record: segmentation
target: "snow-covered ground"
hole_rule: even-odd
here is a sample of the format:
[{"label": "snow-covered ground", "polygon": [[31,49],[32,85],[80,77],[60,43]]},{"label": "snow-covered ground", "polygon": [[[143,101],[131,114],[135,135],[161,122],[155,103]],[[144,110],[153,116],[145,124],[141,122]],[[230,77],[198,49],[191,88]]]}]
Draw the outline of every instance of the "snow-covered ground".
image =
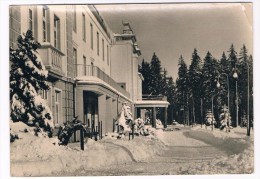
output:
[{"label": "snow-covered ground", "polygon": [[[209,128],[207,129],[198,127],[194,127],[190,130],[181,126],[174,126],[175,129],[180,127],[180,130],[166,132],[161,129],[156,130],[154,136],[151,135],[147,137],[141,136],[135,138],[129,141],[127,136],[121,139],[116,139],[116,134],[110,133],[100,141],[94,141],[88,138],[85,142],[85,150],[81,152],[79,143],[70,143],[67,147],[57,145],[57,139],[53,138],[37,137],[33,135],[32,129],[21,123],[11,124],[13,132],[19,134],[20,139],[10,144],[11,154],[11,176],[53,176],[62,175],[64,171],[72,173],[78,171],[96,169],[111,165],[124,165],[139,162],[146,161],[156,156],[161,154],[170,146],[176,146],[193,147],[191,146],[207,147],[207,145],[212,145],[224,151],[228,154],[212,160],[195,165],[191,162],[181,168],[181,163],[176,164],[177,174],[214,174],[237,173],[252,173],[254,169],[253,161],[253,131],[250,137],[245,136],[245,129],[233,129],[233,132],[229,133],[224,132],[217,129],[212,132]],[[24,132],[24,128],[30,132]]]},{"label": "snow-covered ground", "polygon": [[[122,139],[118,140],[114,137],[108,136],[97,142],[91,139],[87,139],[85,142],[85,150],[81,152],[79,143],[71,143],[67,146],[61,146],[57,145],[58,142],[56,138],[37,137],[33,135],[33,129],[20,122],[18,123],[11,123],[11,127],[13,132],[19,135],[20,139],[10,144],[11,162],[11,176],[50,176],[57,173],[61,173],[64,171],[69,172],[73,172],[77,170],[84,169],[98,168],[106,165],[117,164],[123,164],[135,161],[141,161],[151,157],[162,152],[165,145],[154,137],[139,137],[129,141],[128,136]],[[29,132],[23,132],[25,128]]]},{"label": "snow-covered ground", "polygon": [[205,129],[205,127],[202,128],[199,126],[192,128],[192,130],[186,133],[187,136],[192,138],[197,139],[211,145],[215,146],[220,149],[225,151],[230,155],[223,157],[221,157],[210,162],[206,165],[196,166],[192,165],[182,173],[197,174],[203,174],[208,173],[206,174],[226,173],[241,174],[248,173],[250,174],[254,172],[254,133],[255,132],[251,131],[251,136],[246,136],[246,128],[240,128],[240,127],[232,129],[229,133],[215,129],[213,131],[209,128]]}]

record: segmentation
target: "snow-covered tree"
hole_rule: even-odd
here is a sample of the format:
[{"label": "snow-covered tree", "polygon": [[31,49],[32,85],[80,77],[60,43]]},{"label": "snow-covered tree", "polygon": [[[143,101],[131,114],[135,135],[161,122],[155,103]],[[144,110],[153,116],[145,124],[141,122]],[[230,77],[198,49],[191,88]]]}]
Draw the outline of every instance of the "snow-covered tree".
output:
[{"label": "snow-covered tree", "polygon": [[150,80],[151,82],[150,77],[151,72],[150,70],[150,66],[149,62],[144,61],[144,58],[139,69],[139,71],[142,75],[144,78],[144,80],[142,82],[142,93],[145,94],[149,94],[151,93],[150,88]]},{"label": "snow-covered tree", "polygon": [[199,55],[198,54],[197,49],[194,49],[194,51],[192,55],[191,64],[189,67],[188,76],[188,82],[190,90],[190,99],[189,99],[192,111],[192,118],[194,122],[201,118],[200,104],[201,100],[200,101],[201,95],[201,90],[198,90],[198,86],[201,86],[202,82],[201,67],[201,60]]},{"label": "snow-covered tree", "polygon": [[18,48],[16,49],[10,48],[10,60],[11,64],[10,75],[10,99],[11,119],[14,123],[20,121],[25,123],[30,126],[36,126],[40,130],[46,131],[50,136],[53,126],[53,119],[51,111],[48,106],[45,100],[39,94],[40,90],[48,90],[49,86],[47,82],[48,71],[46,70],[44,65],[42,61],[37,52],[37,49],[41,46],[38,42],[34,40],[33,36],[32,31],[28,30],[26,34],[18,36],[17,42]]},{"label": "snow-covered tree", "polygon": [[212,109],[212,103],[213,101],[214,113],[215,117],[217,117],[218,107],[221,106],[219,103],[217,96],[218,94],[217,81],[218,83],[219,72],[218,61],[212,56],[210,52],[207,52],[206,56],[204,59],[204,63],[202,68],[203,82],[202,84],[203,98],[204,109],[208,110]]},{"label": "snow-covered tree", "polygon": [[182,56],[180,56],[178,66],[179,64],[178,73],[178,77],[176,80],[176,103],[178,107],[182,112],[181,117],[182,115],[182,121],[178,121],[184,123],[187,117],[186,113],[188,113],[187,108],[188,110],[187,104],[188,106],[188,102],[187,99],[189,90],[188,83],[188,71],[187,66]]},{"label": "snow-covered tree", "polygon": [[161,85],[163,81],[161,73],[162,68],[161,67],[161,63],[159,59],[155,53],[154,53],[151,60],[150,67],[151,72],[150,77],[151,75],[150,81],[151,79],[150,84],[150,86],[151,90],[150,90],[153,95],[157,95],[161,94],[162,90],[162,85]]}]

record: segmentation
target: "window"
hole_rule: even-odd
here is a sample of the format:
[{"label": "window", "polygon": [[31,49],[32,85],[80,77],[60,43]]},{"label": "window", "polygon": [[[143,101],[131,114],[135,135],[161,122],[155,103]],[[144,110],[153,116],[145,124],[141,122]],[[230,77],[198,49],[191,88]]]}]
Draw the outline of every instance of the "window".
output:
[{"label": "window", "polygon": [[46,23],[47,17],[47,8],[45,7],[43,7],[43,25],[42,23],[43,27],[43,42],[46,42],[47,40],[47,21]]},{"label": "window", "polygon": [[46,90],[41,90],[40,92],[42,99],[46,100],[47,102],[48,100],[48,91]]},{"label": "window", "polygon": [[102,56],[103,62],[105,60],[104,53],[104,39],[102,39]]},{"label": "window", "polygon": [[90,22],[90,26],[91,32],[90,30],[91,34],[90,33],[91,36],[91,48],[93,51],[93,26]]},{"label": "window", "polygon": [[31,9],[29,9],[29,30],[33,31],[31,30],[33,30],[33,14]]},{"label": "window", "polygon": [[77,72],[77,49],[73,48],[73,59],[75,68],[75,72],[74,75],[77,76],[78,75]]},{"label": "window", "polygon": [[77,29],[76,26],[77,28],[76,23],[76,7],[74,4],[73,18],[73,31],[76,32],[77,32]]},{"label": "window", "polygon": [[86,25],[85,20],[86,22],[85,15],[86,14],[82,14],[82,32],[83,40],[86,41]]},{"label": "window", "polygon": [[54,123],[56,124],[59,123],[59,119],[61,116],[61,91],[59,90],[55,90],[55,119]]},{"label": "window", "polygon": [[97,55],[99,55],[99,32],[97,32]]},{"label": "window", "polygon": [[60,22],[59,18],[55,15],[54,16],[54,47],[58,49],[60,49]]},{"label": "window", "polygon": [[107,44],[107,65],[109,65],[109,46]]},{"label": "window", "polygon": [[86,62],[86,58],[87,57],[83,56],[83,66],[84,72],[84,76],[88,75],[87,74],[86,68],[87,68]]}]

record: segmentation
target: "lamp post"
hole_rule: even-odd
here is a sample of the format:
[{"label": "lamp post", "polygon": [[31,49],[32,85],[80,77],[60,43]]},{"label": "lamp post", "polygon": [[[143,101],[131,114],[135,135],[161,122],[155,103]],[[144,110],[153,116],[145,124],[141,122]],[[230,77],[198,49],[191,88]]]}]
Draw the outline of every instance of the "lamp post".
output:
[{"label": "lamp post", "polygon": [[235,99],[236,103],[236,128],[238,125],[238,100],[237,87],[238,73],[237,75],[236,68],[234,74],[233,72],[233,77],[236,81],[236,101]]}]

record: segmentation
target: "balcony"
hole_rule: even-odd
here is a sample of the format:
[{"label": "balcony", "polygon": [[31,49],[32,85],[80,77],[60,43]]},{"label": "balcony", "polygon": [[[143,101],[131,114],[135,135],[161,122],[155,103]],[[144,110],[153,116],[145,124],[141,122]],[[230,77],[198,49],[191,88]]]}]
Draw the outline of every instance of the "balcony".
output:
[{"label": "balcony", "polygon": [[49,44],[43,44],[38,51],[46,68],[49,72],[50,77],[59,78],[65,75],[62,68],[62,58],[64,55],[63,53],[51,45]]},{"label": "balcony", "polygon": [[109,76],[99,68],[97,66],[85,65],[80,64],[76,64],[75,71],[75,76],[91,76],[96,77],[100,79],[115,89],[122,94],[129,98],[130,96],[129,92],[128,92],[124,89],[116,82]]}]

